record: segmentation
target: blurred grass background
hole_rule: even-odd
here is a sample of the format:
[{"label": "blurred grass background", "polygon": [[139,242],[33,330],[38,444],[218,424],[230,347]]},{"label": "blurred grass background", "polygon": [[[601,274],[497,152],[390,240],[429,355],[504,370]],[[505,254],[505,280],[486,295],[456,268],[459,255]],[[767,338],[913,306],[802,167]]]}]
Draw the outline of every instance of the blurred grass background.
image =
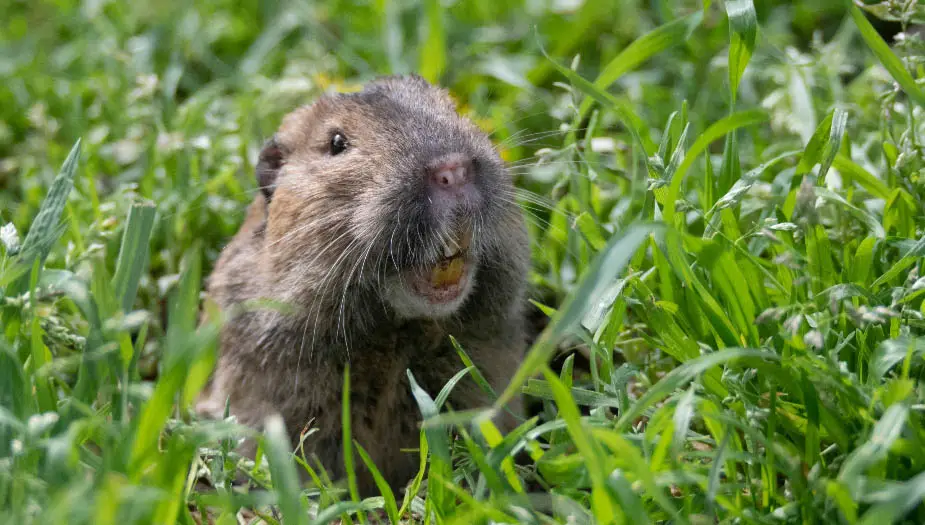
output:
[{"label": "blurred grass background", "polygon": [[[0,512],[9,523],[190,523],[202,519],[300,522],[364,518],[357,509],[377,507],[411,522],[644,523],[922,523],[925,492],[922,369],[923,146],[923,7],[913,0],[870,2],[862,9],[839,1],[547,0],[243,2],[32,1],[6,0],[0,25],[0,288],[0,351]],[[247,463],[231,453],[233,439],[245,432],[232,424],[195,422],[186,409],[214,361],[215,324],[195,325],[199,289],[221,248],[235,231],[254,192],[253,164],[259,147],[285,113],[327,89],[354,89],[377,74],[416,72],[449,88],[463,110],[492,134],[523,191],[534,247],[533,291],[543,332],[513,388],[524,387],[536,400],[538,416],[507,437],[442,414],[422,436],[425,465],[421,490],[358,503],[324,482],[302,491],[292,483],[294,469],[316,466],[291,459],[277,432],[264,435],[268,465]],[[233,469],[248,470],[252,487],[232,490]],[[447,442],[445,426],[456,426],[462,436]]]}]

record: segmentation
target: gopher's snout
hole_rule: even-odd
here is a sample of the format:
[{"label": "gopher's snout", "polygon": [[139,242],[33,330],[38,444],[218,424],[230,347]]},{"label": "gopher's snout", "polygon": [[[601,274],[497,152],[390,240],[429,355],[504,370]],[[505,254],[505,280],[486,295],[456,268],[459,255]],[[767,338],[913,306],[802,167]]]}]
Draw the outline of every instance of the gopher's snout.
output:
[{"label": "gopher's snout", "polygon": [[451,222],[469,218],[478,208],[482,203],[482,197],[477,182],[478,174],[476,168],[476,164],[471,156],[459,153],[453,153],[445,155],[441,155],[424,165],[425,190],[428,203],[432,210],[432,216],[439,222]]}]

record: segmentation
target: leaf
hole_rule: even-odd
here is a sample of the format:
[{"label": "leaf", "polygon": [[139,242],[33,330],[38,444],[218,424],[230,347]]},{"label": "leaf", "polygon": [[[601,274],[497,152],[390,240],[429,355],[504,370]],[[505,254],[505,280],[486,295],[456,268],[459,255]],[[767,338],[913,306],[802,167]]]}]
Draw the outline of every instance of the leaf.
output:
[{"label": "leaf", "polygon": [[868,280],[874,257],[874,249],[878,242],[876,238],[869,236],[862,240],[857,249],[852,262],[848,269],[850,281],[860,285],[864,285],[869,282]]},{"label": "leaf", "polygon": [[676,406],[673,417],[674,427],[674,433],[672,441],[673,452],[676,457],[681,454],[693,417],[696,406],[695,388],[692,385],[682,396],[679,400]]},{"label": "leaf", "polygon": [[630,132],[636,142],[644,153],[644,161],[655,151],[655,146],[651,139],[648,135],[642,135],[640,131],[644,125],[641,119],[636,115],[631,106],[622,102],[585,79],[572,70],[561,65],[546,54],[545,50],[541,49],[547,59],[551,61],[556,69],[581,91],[606,107],[610,107]]},{"label": "leaf", "polygon": [[410,507],[414,497],[418,492],[426,471],[428,454],[428,445],[425,433],[421,430],[419,441],[419,466],[418,471],[405,493],[402,506],[398,511],[398,516],[403,516]]},{"label": "leaf", "polygon": [[[62,232],[61,219],[68,197],[74,185],[74,177],[78,166],[81,149],[81,140],[78,139],[67,156],[58,174],[52,183],[44,200],[22,244],[17,258],[17,262],[27,267],[31,267],[34,260],[38,260],[41,267],[54,244]],[[28,285],[28,279],[24,276],[20,276],[18,281],[12,285],[13,289],[11,295],[22,293]]]},{"label": "leaf", "polygon": [[877,239],[885,239],[886,233],[880,221],[870,213],[853,205],[846,200],[841,195],[823,187],[816,187],[815,192],[816,196],[830,202],[835,203],[844,208],[847,212],[865,225],[873,236]]},{"label": "leaf", "polygon": [[164,358],[165,368],[169,368],[178,362],[189,358],[184,353],[190,334],[195,331],[196,319],[190,312],[196,312],[199,307],[200,287],[202,272],[201,250],[198,243],[188,250],[185,259],[185,267],[177,287],[169,301],[167,339],[167,347]]},{"label": "leaf", "polygon": [[[743,196],[751,189],[755,182],[768,168],[784,159],[801,154],[801,150],[793,150],[781,154],[759,165],[742,175],[740,179],[736,180],[727,192],[719,199],[715,202],[713,206],[707,213],[708,216],[719,210],[731,207],[738,204]],[[708,161],[707,166],[711,165]]]},{"label": "leaf", "polygon": [[738,181],[742,179],[741,164],[739,156],[739,145],[736,130],[731,130],[725,137],[720,175],[717,187],[718,192],[726,192]]},{"label": "leaf", "polygon": [[[896,5],[890,0],[883,0],[876,4],[858,3],[858,7],[872,14],[881,20],[895,22],[911,22],[915,24],[920,24],[925,23],[925,6],[920,3],[914,3],[917,5],[906,5],[902,11],[896,9]],[[910,12],[907,8],[912,8]]]},{"label": "leaf", "polygon": [[826,174],[834,160],[842,143],[847,120],[847,112],[837,107],[818,125],[803,153],[796,169],[796,175],[803,175],[809,173],[815,164],[820,164],[820,168],[817,176],[820,182],[824,180]]},{"label": "leaf", "polygon": [[670,222],[675,215],[675,208],[680,192],[681,185],[688,170],[699,155],[714,141],[732,131],[740,128],[764,122],[768,119],[767,113],[759,110],[748,110],[730,115],[716,122],[699,135],[691,147],[685,154],[684,159],[674,174],[667,189],[656,192],[656,196],[664,208],[663,216]]},{"label": "leaf", "polygon": [[[652,57],[666,50],[687,40],[703,19],[703,12],[696,12],[660,26],[636,39],[625,48],[605,66],[593,83],[594,87],[601,90],[606,90],[624,74],[634,69]],[[585,99],[579,107],[579,120],[587,115],[592,103],[592,99]]]},{"label": "leaf", "polygon": [[591,502],[593,513],[599,523],[610,523],[614,520],[615,509],[605,487],[607,476],[607,464],[599,445],[585,430],[581,423],[580,414],[568,391],[556,375],[544,367],[544,375],[551,389],[557,405],[559,417],[565,420],[569,434],[588,470],[592,484]]},{"label": "leaf", "polygon": [[59,222],[66,203],[67,198],[73,186],[73,181],[79,161],[81,146],[81,141],[78,139],[65,160],[59,173],[52,183],[39,211],[34,220],[21,246],[21,253],[28,254],[38,258],[43,262],[55,240]]},{"label": "leaf", "polygon": [[528,433],[535,430],[538,417],[534,416],[508,433],[503,439],[500,432],[488,417],[480,418],[477,422],[483,436],[491,447],[486,456],[488,463],[494,468],[499,468],[503,470],[508,479],[509,484],[519,493],[525,492],[515,469],[514,459],[516,454],[517,447],[535,443],[527,437]]},{"label": "leaf", "polygon": [[889,523],[896,523],[898,519],[920,504],[925,496],[925,473],[920,473],[911,479],[880,493],[882,500],[865,513],[860,521],[861,525],[879,525]]},{"label": "leaf", "polygon": [[834,112],[827,115],[825,119],[817,126],[806,145],[796,168],[794,179],[801,175],[809,173],[814,165],[820,162],[823,149],[831,133],[831,125]]},{"label": "leaf", "polygon": [[[569,391],[574,403],[581,406],[599,407],[603,406],[617,408],[621,407],[618,399],[606,394],[576,387],[571,387]],[[537,379],[529,379],[521,392],[525,394],[542,399],[554,400],[554,396],[549,384],[545,381]]]},{"label": "leaf", "polygon": [[595,251],[599,251],[606,244],[605,233],[595,220],[593,216],[586,212],[583,212],[575,218],[575,222],[579,231],[581,232],[584,238]]},{"label": "leaf", "polygon": [[[510,486],[518,493],[524,493],[523,488],[514,469],[514,458],[506,454],[502,455],[491,455],[503,444],[504,440],[500,431],[492,420],[489,413],[475,420],[476,425],[489,448],[488,453],[485,458],[486,464],[490,470],[501,469],[505,475]],[[504,445],[512,448],[511,441]],[[519,429],[520,433],[525,433],[527,429]],[[484,473],[486,469],[481,469]]]},{"label": "leaf", "polygon": [[687,135],[690,128],[690,124],[686,123],[677,142],[676,148],[673,152],[668,165],[665,170],[665,177],[670,180],[678,168],[684,156],[684,152],[687,145]]},{"label": "leaf", "polygon": [[868,288],[872,291],[876,290],[879,286],[895,278],[904,270],[914,263],[919,256],[919,251],[925,248],[925,236],[916,242],[904,256],[894,263],[890,268],[871,283]]},{"label": "leaf", "polygon": [[820,400],[815,386],[809,378],[805,371],[801,373],[801,386],[803,403],[805,407],[807,424],[806,427],[804,441],[804,462],[807,466],[812,467],[816,465],[819,460],[820,446]]},{"label": "leaf", "polygon": [[839,154],[834,158],[833,165],[846,180],[852,180],[857,183],[875,197],[886,200],[890,197],[891,190],[887,184],[880,179],[849,159],[844,154]]},{"label": "leaf", "polygon": [[[741,340],[740,335],[736,334],[736,329],[727,312],[718,301],[693,269],[684,248],[681,236],[676,230],[667,230],[666,241],[663,247],[674,271],[680,280],[696,292],[698,301],[702,306],[712,328],[725,344],[729,346],[737,346]],[[718,381],[712,381],[708,379],[705,383],[706,387],[716,394],[725,389]]]},{"label": "leaf", "polygon": [[[375,505],[367,500],[363,502],[345,501],[341,501],[330,506],[319,512],[315,518],[311,523],[313,525],[321,525],[330,523],[340,516],[370,511],[375,509]],[[283,525],[288,525],[288,520]]]},{"label": "leaf", "polygon": [[[678,511],[673,505],[671,500],[665,493],[664,486],[656,481],[655,475],[650,468],[650,462],[648,457],[644,458],[637,445],[631,443],[624,435],[610,429],[598,428],[591,428],[590,432],[602,445],[610,449],[609,457],[618,458],[619,463],[625,466],[626,470],[632,472],[634,478],[645,489],[646,497],[654,500],[672,522],[684,525],[690,523],[686,514]],[[628,511],[633,512],[635,505],[631,503],[623,502],[624,505],[628,505]]]},{"label": "leaf", "polygon": [[[135,420],[134,442],[131,447],[130,471],[133,479],[139,479],[144,473],[148,464],[157,460],[157,443],[172,411],[177,394],[181,394],[181,403],[185,405],[193,401],[193,397],[202,385],[202,365],[212,363],[209,353],[214,350],[219,327],[215,322],[204,325],[202,330],[196,331],[196,316],[189,314],[198,310],[201,275],[201,256],[199,246],[195,245],[188,251],[179,285],[170,299],[166,346],[154,392],[141,409],[140,414]],[[191,370],[196,371],[198,375],[190,376]]]},{"label": "leaf", "polygon": [[877,32],[858,7],[851,5],[848,10],[863,38],[880,62],[893,78],[903,89],[910,98],[921,106],[925,106],[925,93],[919,88],[911,74],[907,71],[902,62],[893,52],[888,45]]},{"label": "leaf", "polygon": [[832,119],[829,134],[822,157],[818,176],[820,181],[824,181],[825,177],[835,158],[842,144],[846,128],[848,115],[847,111],[841,108],[835,108],[832,113]]},{"label": "leaf", "polygon": [[729,450],[730,437],[734,434],[728,429],[723,433],[723,437],[713,459],[708,478],[706,497],[711,506],[715,505],[716,499],[720,486],[720,477],[723,467],[726,462],[726,457]]},{"label": "leaf", "polygon": [[631,482],[627,478],[621,469],[615,469],[610,475],[607,480],[608,484],[617,495],[621,504],[621,510],[626,514],[629,519],[629,523],[636,525],[642,525],[652,523],[645,511],[645,507],[639,496],[634,492]]},{"label": "leaf", "polygon": [[263,441],[272,478],[274,490],[277,496],[277,501],[286,524],[296,524],[305,523],[306,514],[303,509],[301,503],[298,476],[292,457],[289,451],[289,441],[284,422],[279,415],[273,414],[266,419],[264,437]]},{"label": "leaf", "polygon": [[622,414],[615,425],[615,429],[624,429],[648,408],[700,374],[716,366],[739,359],[779,361],[779,356],[775,353],[753,349],[739,348],[729,348],[696,358],[684,363],[670,372],[651,388],[631,406],[629,410]]},{"label": "leaf", "polygon": [[353,459],[353,451],[351,435],[350,387],[349,363],[344,366],[343,378],[341,422],[342,426],[342,447],[344,466],[348,481],[348,486],[350,494],[351,500],[357,503],[360,501],[359,493]]},{"label": "leaf", "polygon": [[86,321],[93,327],[100,327],[101,325],[96,305],[90,292],[89,285],[72,272],[67,270],[47,269],[42,272],[39,282],[40,287],[47,289],[49,293],[61,293],[68,297],[78,308]]},{"label": "leaf", "polygon": [[399,523],[399,516],[396,502],[393,491],[360,443],[354,440],[354,444],[361,458],[373,477],[375,483],[381,494],[384,499],[384,504],[386,511],[391,523]]},{"label": "leaf", "polygon": [[[406,369],[406,373],[410,383],[412,394],[418,405],[420,411],[423,418],[427,419],[438,415],[438,411],[437,406],[431,397],[417,384],[411,371]],[[435,434],[427,433],[428,441],[430,447],[435,454],[442,459],[446,461],[450,461],[449,444],[441,428]],[[437,449],[433,447],[440,445]]]},{"label": "leaf", "polygon": [[[467,431],[465,427],[460,427],[459,432],[461,440],[469,454],[469,460],[473,463],[477,470],[480,479],[480,483],[484,483],[490,493],[501,494],[507,491],[508,489],[498,471],[489,464],[480,446],[475,442]],[[480,491],[478,487],[474,487],[473,490],[477,498]],[[491,421],[487,417],[485,421]],[[491,437],[490,430],[488,436]]]},{"label": "leaf", "polygon": [[857,523],[857,513],[858,503],[850,494],[843,484],[836,481],[828,481],[825,486],[827,496],[836,503],[843,516],[847,519],[848,523],[854,524]]},{"label": "leaf", "polygon": [[427,38],[421,43],[420,68],[420,75],[431,82],[438,82],[445,68],[447,58],[446,41],[443,18],[443,10],[439,0],[424,0]]},{"label": "leaf", "polygon": [[435,399],[435,404],[438,410],[441,408],[448,398],[456,384],[467,375],[470,371],[474,370],[474,366],[468,366],[455,374],[443,387]]},{"label": "leaf", "polygon": [[120,301],[122,312],[129,312],[134,302],[139,281],[148,259],[148,248],[151,235],[153,231],[156,208],[151,203],[140,203],[132,206],[129,211],[117,261],[115,274],[113,278],[113,288]]},{"label": "leaf", "polygon": [[730,39],[731,38],[729,54],[729,78],[731,99],[734,106],[741,78],[754,51],[757,31],[757,17],[752,0],[726,0],[725,4],[729,23]]},{"label": "leaf", "polygon": [[[496,397],[496,393],[488,381],[481,372],[475,365],[471,358],[454,337],[450,335],[450,341],[464,365],[470,372],[474,381],[485,393],[492,397]],[[442,402],[436,406],[439,411]],[[443,386],[445,390],[447,385]],[[438,400],[440,396],[438,393]]]},{"label": "leaf", "polygon": [[880,382],[887,373],[891,369],[897,364],[910,356],[920,356],[925,355],[925,341],[920,338],[903,337],[901,338],[884,341],[880,344],[870,366],[871,378]]},{"label": "leaf", "polygon": [[[428,483],[428,497],[441,518],[451,512],[452,501],[444,486],[440,483],[435,482],[436,479],[449,479],[452,468],[451,463],[452,459],[448,436],[445,428],[440,426],[423,429],[431,454],[431,460]],[[438,416],[437,406],[429,394],[418,385],[410,369],[406,371],[412,393],[424,420]]]},{"label": "leaf", "polygon": [[[20,423],[26,420],[30,414],[30,395],[27,382],[24,376],[21,365],[15,355],[7,347],[5,341],[0,341],[0,407],[5,413],[0,419],[0,457],[10,457],[11,440],[16,430],[13,422]],[[11,421],[3,421],[8,417]]]},{"label": "leaf", "polygon": [[580,283],[564,300],[562,306],[536,341],[507,387],[497,400],[495,406],[502,407],[509,401],[526,381],[531,376],[545,363],[554,350],[558,341],[580,324],[590,306],[598,302],[603,294],[623,271],[636,251],[652,233],[661,231],[661,225],[642,223],[633,223],[620,234],[612,236],[607,245],[594,260],[586,271]]},{"label": "leaf", "polygon": [[856,498],[860,496],[860,492],[863,488],[862,480],[867,469],[876,463],[885,458],[893,444],[899,438],[907,420],[909,408],[900,403],[896,403],[889,407],[874,427],[868,440],[849,455],[839,472],[838,480],[845,484]]}]

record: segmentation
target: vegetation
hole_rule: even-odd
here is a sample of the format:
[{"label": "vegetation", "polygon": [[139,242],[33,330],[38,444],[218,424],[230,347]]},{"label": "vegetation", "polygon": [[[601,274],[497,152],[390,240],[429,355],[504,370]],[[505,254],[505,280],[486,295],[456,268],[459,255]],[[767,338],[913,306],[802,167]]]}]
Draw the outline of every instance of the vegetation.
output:
[{"label": "vegetation", "polygon": [[[215,0],[147,2],[10,0],[0,21],[0,436],[0,516],[9,523],[317,523],[379,519],[416,523],[925,523],[925,389],[922,384],[925,316],[925,43],[915,27],[925,16],[917,1],[636,0],[397,2]],[[535,416],[503,436],[479,413],[459,414],[440,407],[446,393],[414,391],[422,411],[421,472],[409,491],[361,501],[287,444],[277,421],[268,426],[256,463],[234,455],[234,443],[248,432],[231,421],[202,422],[190,415],[190,403],[214,365],[219,315],[199,325],[201,283],[255,193],[255,153],[285,112],[327,89],[350,89],[377,74],[415,71],[446,86],[498,143],[521,189],[534,247],[532,280],[539,319],[549,318],[515,380],[496,405],[521,388],[535,400]],[[318,483],[299,487],[297,470],[308,469]],[[347,438],[354,466],[367,459]],[[231,484],[243,471],[247,486]]]}]

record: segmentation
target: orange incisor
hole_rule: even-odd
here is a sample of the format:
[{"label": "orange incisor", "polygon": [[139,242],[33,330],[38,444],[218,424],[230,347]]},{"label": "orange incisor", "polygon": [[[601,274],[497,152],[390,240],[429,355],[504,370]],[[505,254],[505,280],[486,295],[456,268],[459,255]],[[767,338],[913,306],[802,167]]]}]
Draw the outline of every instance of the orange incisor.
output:
[{"label": "orange incisor", "polygon": [[465,262],[462,257],[457,256],[450,259],[439,262],[434,268],[431,275],[431,285],[436,288],[441,288],[453,285],[459,282],[462,276]]}]

